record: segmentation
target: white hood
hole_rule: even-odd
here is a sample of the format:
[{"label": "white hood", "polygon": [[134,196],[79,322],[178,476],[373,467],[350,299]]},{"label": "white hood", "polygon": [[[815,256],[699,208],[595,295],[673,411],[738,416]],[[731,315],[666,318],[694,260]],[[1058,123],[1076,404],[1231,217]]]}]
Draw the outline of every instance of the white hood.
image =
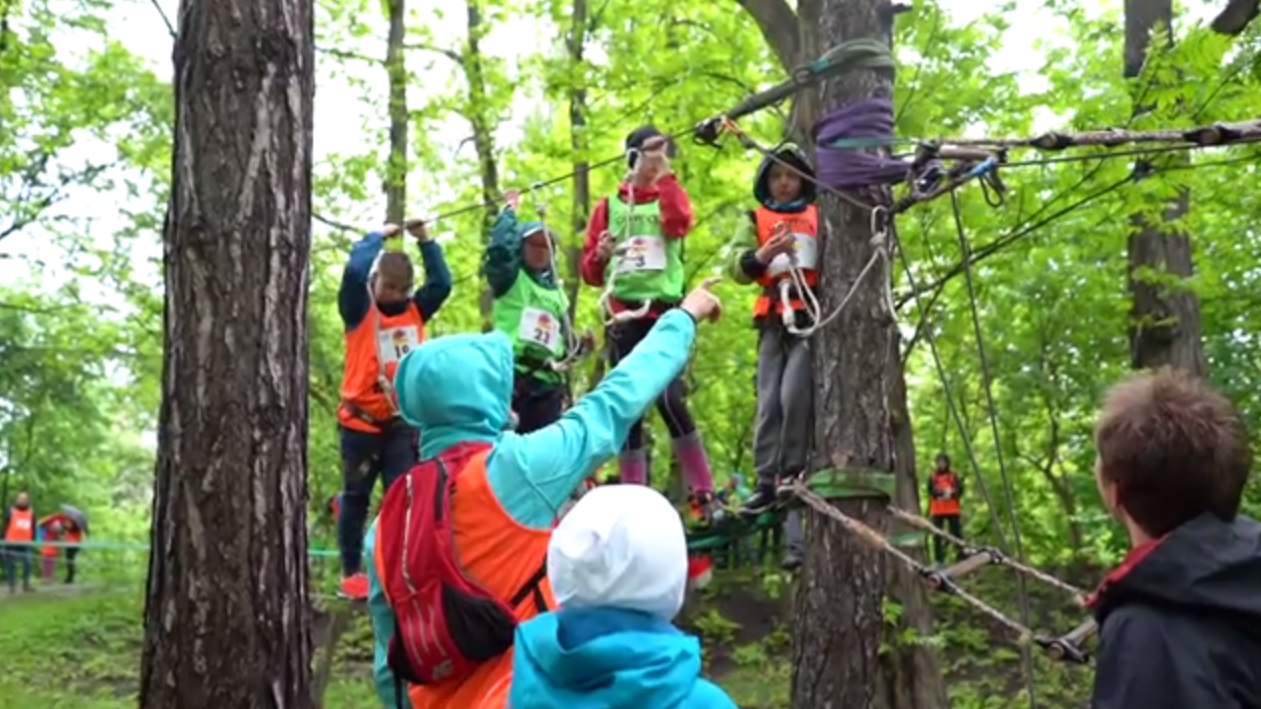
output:
[{"label": "white hood", "polygon": [[607,606],[641,611],[668,621],[673,619],[683,605],[687,576],[687,554],[685,533],[679,514],[664,496],[645,485],[602,485],[584,494],[553,531],[548,551],[548,575],[556,601],[563,607],[588,607]]}]

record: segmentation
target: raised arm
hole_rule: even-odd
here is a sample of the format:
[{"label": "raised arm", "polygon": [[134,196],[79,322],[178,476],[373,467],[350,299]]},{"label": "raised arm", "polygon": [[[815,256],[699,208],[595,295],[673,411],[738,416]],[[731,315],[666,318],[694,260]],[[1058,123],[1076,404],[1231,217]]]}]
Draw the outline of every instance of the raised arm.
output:
[{"label": "raised arm", "polygon": [[422,318],[427,322],[437,313],[450,294],[452,287],[452,279],[441,246],[429,237],[424,222],[416,222],[408,225],[408,230],[417,240],[425,273],[424,284],[413,294],[413,299],[421,313]]},{"label": "raised arm", "polygon": [[501,297],[513,286],[520,271],[521,263],[521,243],[520,224],[512,207],[505,207],[491,230],[490,239],[483,261],[484,272],[495,297]]},{"label": "raised arm", "polygon": [[662,223],[662,231],[667,238],[682,239],[690,232],[695,222],[694,213],[688,196],[675,175],[671,173],[661,178],[657,183],[659,205]]},{"label": "raised arm", "polygon": [[385,235],[381,232],[374,231],[369,233],[353,245],[344,270],[338,297],[339,312],[346,330],[351,330],[361,322],[368,312],[370,301],[367,282],[373,262],[384,245]]}]

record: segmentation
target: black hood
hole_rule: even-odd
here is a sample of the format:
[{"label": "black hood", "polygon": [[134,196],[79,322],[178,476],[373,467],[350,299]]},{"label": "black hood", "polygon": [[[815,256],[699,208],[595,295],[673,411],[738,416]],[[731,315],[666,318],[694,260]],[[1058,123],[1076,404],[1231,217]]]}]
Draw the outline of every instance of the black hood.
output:
[{"label": "black hood", "polygon": [[1261,523],[1241,516],[1229,523],[1207,513],[1181,526],[1149,548],[1133,552],[1126,562],[1105,580],[1092,602],[1096,617],[1101,622],[1112,609],[1129,602],[1142,602],[1158,606],[1176,605],[1185,610],[1198,610],[1232,618],[1237,627],[1261,639]]},{"label": "black hood", "polygon": [[[790,143],[785,143],[772,150],[772,156],[766,156],[760,164],[755,177],[754,190],[754,195],[758,202],[764,206],[771,206],[771,199],[769,181],[770,167],[778,161],[789,164],[800,172],[813,178],[814,172],[808,157],[804,151],[794,144]],[[817,191],[816,186],[812,180],[803,180],[801,194],[799,198],[808,204],[816,201]]]}]

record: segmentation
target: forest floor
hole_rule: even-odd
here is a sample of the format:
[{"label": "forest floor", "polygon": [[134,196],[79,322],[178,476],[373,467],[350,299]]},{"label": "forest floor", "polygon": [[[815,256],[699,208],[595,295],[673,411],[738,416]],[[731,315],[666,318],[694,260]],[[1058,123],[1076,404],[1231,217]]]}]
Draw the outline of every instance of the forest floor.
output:
[{"label": "forest floor", "polygon": [[[79,594],[54,586],[0,600],[0,707],[75,707],[79,709],[130,709],[135,706],[142,630],[143,591],[134,583],[119,587],[88,586]],[[703,636],[707,674],[725,688],[739,706],[754,709],[777,709],[788,706],[790,671],[791,582],[783,573],[746,571],[718,572],[713,585],[687,606],[680,624]],[[947,596],[936,595],[937,632],[926,640],[943,650],[952,707],[963,709],[995,709],[1027,706],[1018,646],[1007,632]],[[371,631],[365,613],[355,613],[353,622],[337,646],[335,666],[325,695],[328,709],[379,709],[371,686]],[[1090,669],[1053,663],[1035,647],[1035,690],[1040,707],[1080,707],[1086,704],[1092,678]],[[1029,586],[1035,627],[1067,632],[1084,618],[1062,594],[1040,586]],[[967,589],[1018,619],[1013,577],[1003,569],[989,568],[965,580]]]}]

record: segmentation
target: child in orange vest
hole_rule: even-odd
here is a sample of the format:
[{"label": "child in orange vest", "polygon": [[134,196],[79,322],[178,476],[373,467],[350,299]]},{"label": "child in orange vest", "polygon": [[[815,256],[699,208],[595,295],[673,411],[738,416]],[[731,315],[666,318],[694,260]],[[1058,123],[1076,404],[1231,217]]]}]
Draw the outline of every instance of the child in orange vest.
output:
[{"label": "child in orange vest", "polygon": [[27,493],[23,491],[18,493],[14,506],[5,513],[3,521],[0,527],[3,531],[3,566],[11,594],[17,591],[17,565],[21,563],[23,576],[23,590],[32,591],[30,581],[32,569],[30,544],[35,538],[36,518]]},{"label": "child in orange vest", "polygon": [[[930,474],[927,485],[927,490],[929,501],[929,514],[933,524],[956,537],[962,537],[960,499],[963,494],[963,484],[961,478],[952,470],[949,456],[943,452],[938,454],[934,471]],[[934,548],[936,563],[945,564],[945,540],[934,535]],[[956,559],[962,560],[963,550],[956,546]]]},{"label": "child in orange vest", "polygon": [[[756,175],[753,192],[759,204],[736,235],[735,259],[730,268],[737,283],[756,283],[761,289],[754,306],[753,320],[759,334],[757,377],[757,414],[754,435],[754,464],[758,483],[743,508],[747,514],[758,514],[770,508],[778,498],[777,490],[805,472],[813,426],[810,341],[799,332],[812,324],[805,303],[817,281],[818,251],[818,219],[815,184],[804,176],[814,176],[806,154],[795,145],[785,143],[763,161]],[[799,519],[789,525],[788,551],[783,564],[794,569],[799,563],[802,539]]]},{"label": "child in orange vest", "polygon": [[386,488],[417,462],[417,432],[400,417],[393,381],[399,360],[424,340],[424,324],[433,318],[450,293],[451,279],[440,245],[430,239],[423,223],[412,223],[406,228],[418,243],[425,270],[425,283],[413,293],[413,264],[401,250],[401,229],[389,224],[380,232],[370,233],[352,247],[339,292],[339,311],[345,327],[346,357],[338,415],[343,473],[343,491],[337,525],[342,567],[341,596],[358,600],[368,597],[368,580],[361,571],[362,542],[370,499],[378,476]]}]

